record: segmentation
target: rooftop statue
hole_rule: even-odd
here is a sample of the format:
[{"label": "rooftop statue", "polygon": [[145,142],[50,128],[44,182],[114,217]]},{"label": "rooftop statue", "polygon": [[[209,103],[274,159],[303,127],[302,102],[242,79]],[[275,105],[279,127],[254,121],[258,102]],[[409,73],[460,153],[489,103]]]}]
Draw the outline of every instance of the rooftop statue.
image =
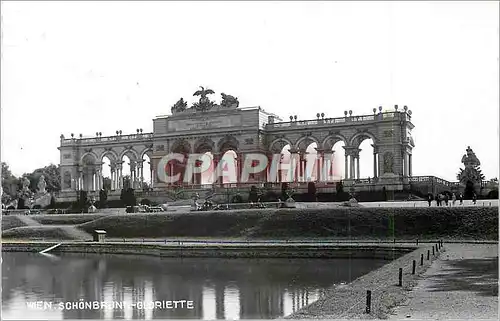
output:
[{"label": "rooftop statue", "polygon": [[220,105],[222,106],[220,107],[236,107],[236,109],[239,105],[239,103],[238,99],[233,96],[229,95],[224,94],[226,93],[221,93],[222,99],[223,99]]},{"label": "rooftop statue", "polygon": [[211,102],[207,96],[208,94],[212,94],[216,93],[213,90],[209,89],[205,89],[204,87],[200,86],[201,90],[196,91],[193,95],[194,96],[200,96],[199,102],[193,104],[193,108],[197,111],[205,111],[213,107],[215,105],[212,101]]},{"label": "rooftop statue", "polygon": [[171,108],[171,112],[173,113],[182,112],[186,110],[187,108],[187,102],[184,101],[183,98],[179,98],[181,99],[175,103]]}]

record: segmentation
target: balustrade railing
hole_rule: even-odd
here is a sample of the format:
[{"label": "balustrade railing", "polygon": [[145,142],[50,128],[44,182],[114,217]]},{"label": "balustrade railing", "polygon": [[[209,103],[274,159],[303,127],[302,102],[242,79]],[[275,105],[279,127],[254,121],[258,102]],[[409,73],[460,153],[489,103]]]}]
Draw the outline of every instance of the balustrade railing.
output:
[{"label": "balustrade railing", "polygon": [[405,112],[385,112],[372,115],[353,116],[349,116],[333,118],[327,118],[308,120],[295,120],[287,122],[281,122],[266,124],[266,128],[282,128],[298,126],[307,126],[324,125],[339,124],[351,122],[370,122],[391,119],[411,120],[411,116]]},{"label": "balustrade railing", "polygon": [[83,138],[77,138],[61,139],[61,145],[89,144],[95,144],[113,142],[125,141],[150,140],[153,138],[153,133],[138,133],[140,134],[121,135],[101,137]]}]

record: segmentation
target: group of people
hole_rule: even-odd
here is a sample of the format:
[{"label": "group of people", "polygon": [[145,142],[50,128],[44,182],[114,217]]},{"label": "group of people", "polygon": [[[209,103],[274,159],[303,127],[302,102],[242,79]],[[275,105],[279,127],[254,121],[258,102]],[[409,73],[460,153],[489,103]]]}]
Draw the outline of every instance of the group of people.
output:
[{"label": "group of people", "polygon": [[[447,193],[442,193],[438,194],[434,197],[430,194],[428,195],[428,199],[429,207],[431,206],[433,198],[436,202],[436,206],[449,206],[449,197]],[[451,198],[452,206],[454,206],[457,200],[457,196],[453,192]],[[458,197],[460,203],[458,204],[463,205],[463,200],[464,198],[462,193],[460,193]],[[474,193],[472,197],[473,203],[475,206],[477,199],[477,197],[475,193]]]}]

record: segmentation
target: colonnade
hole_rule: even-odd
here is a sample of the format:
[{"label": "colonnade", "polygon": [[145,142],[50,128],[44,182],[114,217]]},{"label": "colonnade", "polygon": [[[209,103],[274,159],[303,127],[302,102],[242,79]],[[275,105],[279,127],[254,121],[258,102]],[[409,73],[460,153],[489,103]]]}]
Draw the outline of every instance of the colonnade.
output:
[{"label": "colonnade", "polygon": [[[73,179],[72,188],[77,190],[94,191],[98,191],[104,188],[104,180],[102,168],[103,163],[96,163],[98,164],[86,165],[78,169],[77,178]],[[136,189],[142,188],[142,182],[144,182],[144,178],[143,165],[146,160],[141,160],[137,161],[130,161],[129,165],[130,167],[130,187]],[[121,190],[124,186],[124,181],[123,168],[126,162],[120,161],[110,163],[111,178],[111,190]],[[153,170],[150,173],[152,179],[154,174]]]},{"label": "colonnade", "polygon": [[[361,149],[354,147],[344,147],[345,152],[344,161],[344,175],[333,173],[332,176],[334,150],[330,150],[315,148],[317,153],[309,153],[306,151],[293,148],[289,149],[290,155],[289,165],[284,167],[276,173],[271,173],[272,166],[268,165],[267,172],[256,174],[254,176],[254,181],[269,182],[273,181],[282,182],[322,182],[340,178],[344,180],[355,180],[362,179],[360,169],[360,155]],[[169,164],[167,168],[167,174],[171,176],[179,173],[180,175],[176,181],[164,182],[168,185],[177,183],[190,185],[213,184],[223,184],[220,174],[216,170],[223,158],[228,161],[229,157],[224,153],[211,154],[211,159],[212,163],[210,169],[213,176],[203,183],[202,178],[202,174],[196,172],[195,167],[200,166],[193,161],[180,165]],[[245,152],[235,152],[234,165],[236,175],[236,179],[226,183],[240,183],[245,156]],[[383,173],[383,164],[380,158],[378,146],[372,144],[373,150],[373,178],[380,177]],[[411,154],[407,152],[403,152],[403,173],[400,174],[407,177],[412,175],[412,159]],[[274,154],[268,152],[268,164],[273,161]],[[185,183],[184,179],[186,174],[191,176]],[[158,178],[154,177],[156,182],[159,182]],[[135,173],[132,169],[130,173]],[[288,171],[288,175],[283,174]],[[154,168],[152,174],[154,176]]]}]

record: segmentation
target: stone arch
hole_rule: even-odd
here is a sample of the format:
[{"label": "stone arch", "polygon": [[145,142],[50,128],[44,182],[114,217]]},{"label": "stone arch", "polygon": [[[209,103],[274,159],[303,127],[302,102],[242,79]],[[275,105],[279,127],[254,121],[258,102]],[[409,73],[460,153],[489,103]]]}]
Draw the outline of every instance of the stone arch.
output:
[{"label": "stone arch", "polygon": [[366,139],[372,139],[373,143],[376,144],[377,144],[378,140],[376,136],[371,133],[367,131],[368,132],[360,132],[355,134],[350,138],[349,142],[349,146],[356,147],[357,149],[362,142],[362,141]]},{"label": "stone arch", "polygon": [[275,153],[281,153],[283,149],[286,145],[290,145],[291,148],[293,145],[290,140],[289,140],[286,138],[277,138],[269,144],[269,151]]},{"label": "stone arch", "polygon": [[124,156],[127,156],[130,160],[131,161],[137,161],[139,158],[136,151],[132,148],[128,148],[126,149],[120,153],[119,160],[120,161],[122,160]]},{"label": "stone arch", "polygon": [[183,153],[187,154],[191,153],[191,146],[189,142],[187,140],[183,139],[176,139],[172,144],[170,150],[171,153]]},{"label": "stone arch", "polygon": [[194,152],[202,154],[208,152],[213,152],[214,150],[215,144],[212,139],[211,139],[207,137],[202,137],[195,142],[194,147]]},{"label": "stone arch", "polygon": [[80,159],[80,163],[84,165],[86,164],[90,164],[89,162],[93,157],[93,164],[97,163],[99,159],[99,158],[95,152],[91,151],[90,152],[86,152],[82,155]]},{"label": "stone arch", "polygon": [[103,162],[104,157],[107,157],[111,162],[115,162],[118,161],[119,158],[117,153],[113,150],[106,150],[101,154],[99,158],[100,162]]},{"label": "stone arch", "polygon": [[320,147],[320,142],[316,137],[312,136],[306,136],[298,139],[295,144],[295,148],[296,148],[302,151],[303,150],[305,151],[312,143],[316,143],[318,148]]},{"label": "stone arch", "polygon": [[227,135],[219,140],[217,144],[217,148],[220,154],[223,155],[226,151],[231,150],[232,150],[236,152],[239,150],[239,142],[235,137],[231,135]]},{"label": "stone arch", "polygon": [[327,136],[323,141],[322,143],[322,147],[326,150],[332,150],[332,149],[336,143],[340,141],[344,142],[344,145],[347,146],[348,144],[348,139],[344,136],[338,133],[334,134],[332,134]]},{"label": "stone arch", "polygon": [[154,150],[150,147],[146,147],[140,154],[140,159],[144,159],[145,154],[146,155],[151,159],[153,151]]}]

